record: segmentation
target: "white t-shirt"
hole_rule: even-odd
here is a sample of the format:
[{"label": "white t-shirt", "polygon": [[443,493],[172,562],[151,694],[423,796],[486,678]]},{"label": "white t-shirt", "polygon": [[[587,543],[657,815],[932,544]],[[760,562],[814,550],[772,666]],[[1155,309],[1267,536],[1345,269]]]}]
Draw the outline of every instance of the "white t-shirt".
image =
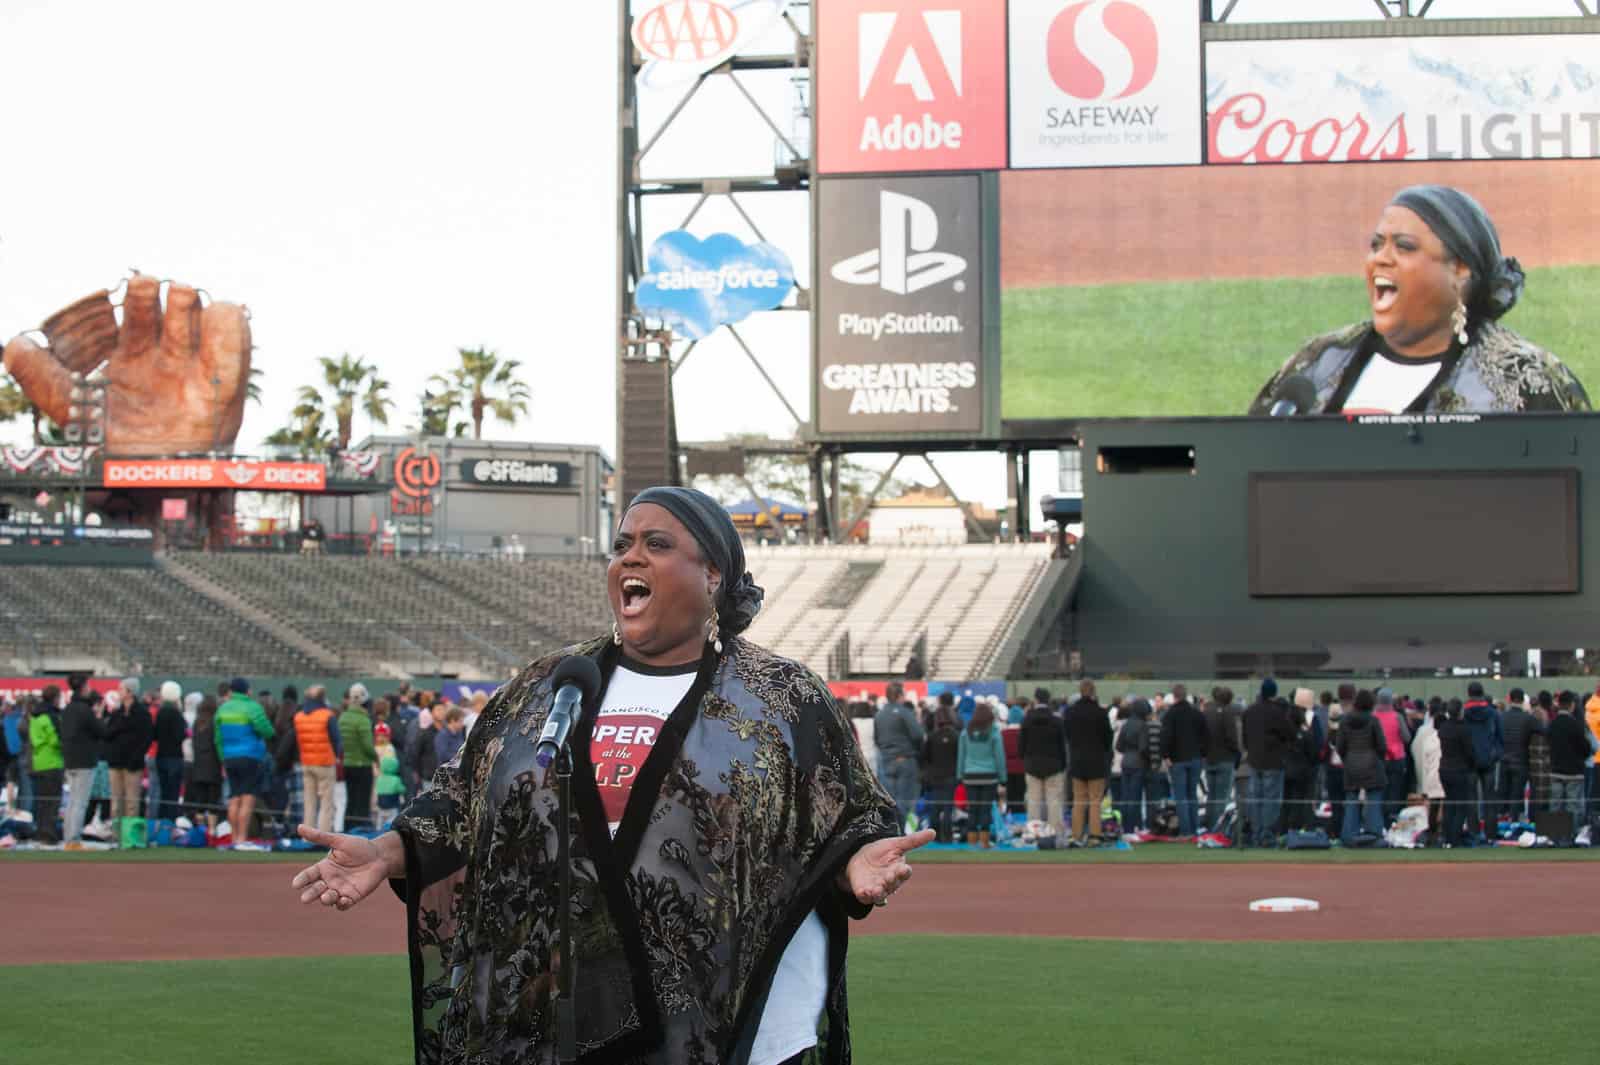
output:
[{"label": "white t-shirt", "polygon": [[[616,666],[591,732],[590,754],[612,837],[620,826],[632,786],[668,718],[693,685],[698,663],[660,670],[629,663]],[[811,912],[797,930],[780,959],[753,1046],[750,1065],[776,1065],[816,1044],[818,1023],[825,1001],[827,985],[827,932],[817,913]]]},{"label": "white t-shirt", "polygon": [[1398,358],[1389,353],[1385,345],[1380,344],[1367,363],[1355,385],[1345,399],[1342,407],[1343,413],[1354,414],[1370,413],[1389,414],[1403,413],[1431,385],[1443,367],[1443,356],[1425,360],[1417,360]]}]

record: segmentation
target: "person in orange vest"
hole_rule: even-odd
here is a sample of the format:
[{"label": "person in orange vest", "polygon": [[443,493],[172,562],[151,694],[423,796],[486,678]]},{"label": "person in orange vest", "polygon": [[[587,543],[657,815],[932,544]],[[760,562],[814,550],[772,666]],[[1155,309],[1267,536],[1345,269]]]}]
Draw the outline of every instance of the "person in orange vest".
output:
[{"label": "person in orange vest", "polygon": [[1589,735],[1588,739],[1593,755],[1586,768],[1585,788],[1587,797],[1586,811],[1590,819],[1594,820],[1600,808],[1600,795],[1596,795],[1600,788],[1600,682],[1597,682],[1595,692],[1585,703],[1585,718]]},{"label": "person in orange vest", "polygon": [[336,764],[342,756],[342,745],[337,716],[327,704],[325,686],[315,685],[308,689],[302,709],[296,713],[293,720],[302,771],[302,798],[304,809],[304,823],[325,832],[331,831],[333,825]]}]

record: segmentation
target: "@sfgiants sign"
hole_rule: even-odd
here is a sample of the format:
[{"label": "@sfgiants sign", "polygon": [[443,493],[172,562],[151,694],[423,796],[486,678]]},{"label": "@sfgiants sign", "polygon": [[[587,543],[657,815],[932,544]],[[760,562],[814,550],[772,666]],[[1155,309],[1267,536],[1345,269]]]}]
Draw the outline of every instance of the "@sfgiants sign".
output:
[{"label": "@sfgiants sign", "polygon": [[326,467],[315,463],[267,462],[236,460],[107,460],[103,466],[103,485],[108,488],[229,489],[262,491],[323,492],[326,487]]}]

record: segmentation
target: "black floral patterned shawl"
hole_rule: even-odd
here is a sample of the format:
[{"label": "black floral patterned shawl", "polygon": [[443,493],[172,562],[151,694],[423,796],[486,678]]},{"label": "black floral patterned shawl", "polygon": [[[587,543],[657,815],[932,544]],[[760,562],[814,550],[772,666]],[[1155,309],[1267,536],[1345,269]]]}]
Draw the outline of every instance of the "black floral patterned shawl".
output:
[{"label": "black floral patterned shawl", "polygon": [[[1482,321],[1472,327],[1469,343],[1419,401],[1419,410],[1438,413],[1549,412],[1588,411],[1591,404],[1585,390],[1571,370],[1554,355],[1496,321]],[[1367,364],[1368,343],[1374,328],[1370,320],[1317,337],[1288,359],[1261,389],[1247,413],[1267,416],[1281,384],[1292,375],[1309,377],[1316,391],[1316,407],[1304,413],[1337,412]]]},{"label": "black floral patterned shawl", "polygon": [[[816,909],[829,931],[829,982],[823,1033],[812,1060],[838,1065],[850,1061],[844,973],[847,919],[871,911],[834,887],[834,879],[860,845],[897,834],[895,808],[866,766],[850,728],[822,682],[804,667],[734,637],[720,657],[708,648],[694,685],[668,720],[634,786],[615,840],[610,836],[588,752],[593,706],[574,730],[573,925],[579,1056],[583,1062],[637,1065],[745,1065],[781,953],[802,921]],[[395,825],[406,846],[406,878],[394,886],[407,902],[417,1063],[421,1065],[505,1065],[553,1061],[557,793],[533,764],[537,738],[553,700],[551,673],[568,653],[594,656],[609,681],[618,649],[602,638],[534,662],[490,699],[461,751],[404,810]]]}]

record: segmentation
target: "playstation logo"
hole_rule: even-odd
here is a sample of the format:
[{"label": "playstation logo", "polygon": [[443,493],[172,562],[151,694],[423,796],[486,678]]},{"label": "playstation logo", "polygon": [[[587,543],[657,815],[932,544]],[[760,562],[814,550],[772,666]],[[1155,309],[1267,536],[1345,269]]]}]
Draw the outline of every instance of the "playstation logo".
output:
[{"label": "playstation logo", "polygon": [[880,194],[880,247],[840,261],[831,268],[831,276],[841,282],[854,285],[875,285],[886,291],[900,295],[909,295],[964,274],[968,262],[960,256],[932,250],[938,242],[939,226],[937,214],[927,203],[906,195],[884,190]]}]

